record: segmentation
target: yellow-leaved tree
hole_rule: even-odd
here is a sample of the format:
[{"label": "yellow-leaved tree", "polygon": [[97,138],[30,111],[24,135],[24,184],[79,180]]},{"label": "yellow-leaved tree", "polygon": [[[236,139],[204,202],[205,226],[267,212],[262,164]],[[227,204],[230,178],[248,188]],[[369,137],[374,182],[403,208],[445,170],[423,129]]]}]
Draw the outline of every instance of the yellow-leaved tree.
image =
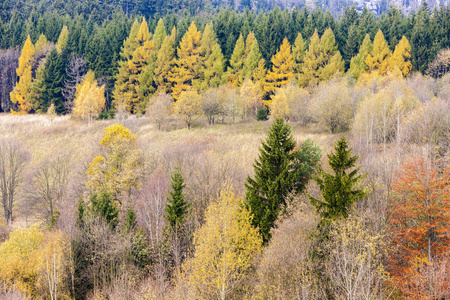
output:
[{"label": "yellow-leaved tree", "polygon": [[114,98],[114,104],[117,110],[121,111],[125,111],[125,105],[126,101],[129,97],[130,91],[133,88],[129,80],[130,74],[129,66],[128,62],[132,59],[134,51],[140,46],[136,40],[140,28],[140,24],[136,18],[131,28],[128,38],[124,41],[123,46],[120,53],[121,59],[118,63],[119,64],[118,73],[116,76],[116,81],[113,94]]},{"label": "yellow-leaved tree", "polygon": [[201,90],[205,90],[209,87],[219,86],[223,81],[222,77],[224,72],[224,58],[219,44],[216,36],[213,29],[212,23],[206,25],[201,39],[202,49],[201,61],[200,76],[199,80],[196,82],[196,86]]},{"label": "yellow-leaved tree", "polygon": [[184,121],[189,129],[190,129],[192,122],[203,115],[203,112],[201,102],[201,97],[196,91],[192,90],[183,92],[179,95],[179,99],[174,103],[174,107],[173,111],[175,116],[178,117]]},{"label": "yellow-leaved tree", "polygon": [[121,204],[130,197],[133,191],[140,186],[140,180],[143,167],[142,152],[138,147],[136,141],[136,135],[132,134],[129,129],[120,124],[114,124],[105,128],[105,135],[100,143],[101,151],[100,155],[94,158],[90,164],[87,172],[88,178],[87,184],[93,193],[108,193],[114,201],[118,201]]},{"label": "yellow-leaved tree", "polygon": [[375,36],[373,43],[372,51],[367,55],[366,62],[369,71],[377,72],[380,75],[385,75],[389,69],[390,62],[391,52],[387,43],[381,30],[379,30]]},{"label": "yellow-leaved tree", "polygon": [[244,39],[241,34],[236,42],[236,44],[229,62],[230,66],[228,67],[227,74],[227,81],[231,86],[236,87],[240,85],[244,78],[244,61],[243,59],[245,51],[245,44]]},{"label": "yellow-leaved tree", "polygon": [[293,75],[292,68],[294,62],[293,57],[291,51],[291,47],[287,39],[288,38],[284,38],[279,50],[271,59],[273,65],[272,70],[267,73],[266,78],[264,85],[264,91],[272,95],[274,94],[277,89],[288,84],[291,79]]},{"label": "yellow-leaved tree", "polygon": [[320,39],[317,30],[316,30],[311,38],[309,47],[305,54],[304,61],[302,68],[302,74],[300,73],[298,77],[298,82],[301,86],[305,87],[309,85],[316,85],[319,80],[329,80],[337,74],[343,73],[344,69],[344,62],[340,53],[337,49],[335,37],[333,32],[329,27],[324,33]]},{"label": "yellow-leaved tree", "polygon": [[228,295],[238,288],[247,271],[251,267],[256,256],[260,253],[262,246],[262,238],[257,229],[251,225],[252,215],[244,206],[241,198],[236,197],[233,187],[227,185],[220,191],[217,203],[213,202],[208,206],[205,216],[205,224],[197,230],[194,236],[195,255],[185,263],[185,268],[190,288],[195,299],[226,299]]},{"label": "yellow-leaved tree", "polygon": [[55,299],[66,298],[70,295],[67,284],[67,258],[68,244],[63,237],[61,232],[57,231],[46,233],[40,231],[36,226],[24,229],[18,229],[10,233],[9,237],[4,243],[0,245],[0,277],[5,285],[11,287],[15,287],[28,296],[38,299]]},{"label": "yellow-leaved tree", "polygon": [[59,53],[61,53],[68,43],[69,33],[68,29],[66,25],[64,25],[59,36],[56,46]]},{"label": "yellow-leaved tree", "polygon": [[155,85],[157,86],[157,93],[170,93],[172,89],[172,84],[169,80],[169,73],[173,65],[173,61],[175,56],[176,29],[174,25],[170,35],[166,36],[163,41],[157,55],[157,58],[155,63],[154,78]]},{"label": "yellow-leaved tree", "polygon": [[183,37],[177,50],[177,59],[174,60],[174,66],[169,74],[169,79],[174,85],[172,94],[173,98],[178,100],[182,92],[191,89],[192,83],[193,80],[198,78],[200,74],[202,47],[201,33],[197,29],[196,25],[193,21],[192,23]]},{"label": "yellow-leaved tree", "polygon": [[284,89],[280,89],[275,92],[275,94],[272,98],[271,109],[271,114],[275,119],[279,118],[283,118],[286,122],[289,120],[290,112],[286,94]]},{"label": "yellow-leaved tree", "polygon": [[14,89],[10,94],[11,102],[16,103],[18,107],[18,111],[11,111],[12,113],[21,114],[25,114],[29,113],[31,109],[30,98],[32,82],[32,57],[35,51],[35,50],[29,34],[22,49],[21,55],[19,59],[19,66],[16,70],[17,76],[19,76],[19,81],[16,85]]},{"label": "yellow-leaved tree", "polygon": [[73,113],[74,117],[78,119],[88,120],[88,123],[91,124],[93,118],[97,117],[105,107],[105,103],[104,86],[99,87],[93,71],[90,70],[86,75],[82,81],[77,87],[76,96],[74,100],[74,104]]},{"label": "yellow-leaved tree", "polygon": [[371,42],[369,34],[366,34],[366,35],[360,47],[358,55],[352,58],[351,59],[350,67],[349,72],[353,74],[356,79],[358,79],[362,72],[363,72],[367,71],[368,67],[366,63],[366,59],[368,54],[372,51],[372,42]]},{"label": "yellow-leaved tree", "polygon": [[391,58],[391,68],[398,67],[404,76],[406,76],[410,74],[412,70],[411,55],[411,46],[408,40],[405,36],[403,36],[399,43],[396,46],[393,54]]}]

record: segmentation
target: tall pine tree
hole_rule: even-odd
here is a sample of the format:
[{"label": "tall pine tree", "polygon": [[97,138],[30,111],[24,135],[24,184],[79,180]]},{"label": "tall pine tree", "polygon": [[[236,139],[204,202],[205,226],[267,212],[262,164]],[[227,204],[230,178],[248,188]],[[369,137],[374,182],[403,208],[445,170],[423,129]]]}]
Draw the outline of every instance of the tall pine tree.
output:
[{"label": "tall pine tree", "polygon": [[359,182],[365,175],[358,175],[359,168],[354,169],[359,156],[352,156],[352,148],[348,149],[347,140],[344,136],[335,143],[335,152],[328,154],[328,163],[332,170],[332,174],[328,174],[320,167],[318,173],[314,178],[320,189],[323,199],[319,199],[309,196],[310,201],[316,208],[321,217],[321,224],[325,226],[329,222],[339,218],[347,218],[350,212],[352,205],[357,201],[362,199],[368,195],[365,191],[357,188]]},{"label": "tall pine tree", "polygon": [[191,204],[187,202],[184,198],[183,190],[185,187],[184,180],[180,171],[177,168],[171,176],[172,181],[171,184],[172,192],[169,192],[170,197],[166,197],[168,202],[165,206],[166,215],[164,216],[169,223],[169,227],[173,230],[179,229],[186,219]]},{"label": "tall pine tree", "polygon": [[271,236],[270,230],[281,211],[284,204],[286,204],[286,197],[294,188],[296,178],[296,174],[293,170],[292,165],[296,155],[294,151],[296,143],[291,134],[291,130],[289,126],[285,124],[283,119],[276,119],[269,130],[268,137],[261,145],[259,157],[254,164],[254,169],[255,173],[254,178],[248,177],[245,184],[246,188],[245,202],[253,215],[253,225],[259,228],[265,242],[269,240]]}]

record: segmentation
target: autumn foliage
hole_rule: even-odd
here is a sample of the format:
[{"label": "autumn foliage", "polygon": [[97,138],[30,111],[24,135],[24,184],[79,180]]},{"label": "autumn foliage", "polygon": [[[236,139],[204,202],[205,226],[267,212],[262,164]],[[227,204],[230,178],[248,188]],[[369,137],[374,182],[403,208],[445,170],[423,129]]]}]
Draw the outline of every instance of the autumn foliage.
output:
[{"label": "autumn foliage", "polygon": [[448,254],[450,250],[450,239],[449,235],[450,225],[450,167],[443,171],[433,166],[431,162],[423,157],[419,157],[404,163],[397,175],[393,185],[394,193],[390,210],[389,231],[390,244],[387,267],[391,276],[393,286],[397,287],[406,299],[435,299],[445,296],[435,294],[435,290],[442,290],[442,286],[436,286],[435,283],[445,284],[448,289],[448,280],[442,282],[433,277],[425,276],[426,274],[431,275],[430,268],[441,265],[440,258]]}]

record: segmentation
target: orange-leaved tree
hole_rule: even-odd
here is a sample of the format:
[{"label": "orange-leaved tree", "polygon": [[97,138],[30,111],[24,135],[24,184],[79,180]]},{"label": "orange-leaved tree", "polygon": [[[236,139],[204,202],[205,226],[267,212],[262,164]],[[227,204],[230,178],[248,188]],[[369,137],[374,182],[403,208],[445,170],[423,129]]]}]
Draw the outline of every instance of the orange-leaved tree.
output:
[{"label": "orange-leaved tree", "polygon": [[450,219],[450,166],[444,172],[433,166],[429,160],[420,157],[404,163],[398,173],[393,185],[394,196],[391,205],[391,215],[389,219],[389,240],[390,244],[387,264],[387,268],[392,279],[392,284],[397,287],[405,299],[438,299],[444,295],[436,295],[436,291],[443,290],[442,284],[448,284],[448,280],[436,280],[427,270],[434,265],[439,265],[441,257],[449,253],[450,249],[449,223]]}]

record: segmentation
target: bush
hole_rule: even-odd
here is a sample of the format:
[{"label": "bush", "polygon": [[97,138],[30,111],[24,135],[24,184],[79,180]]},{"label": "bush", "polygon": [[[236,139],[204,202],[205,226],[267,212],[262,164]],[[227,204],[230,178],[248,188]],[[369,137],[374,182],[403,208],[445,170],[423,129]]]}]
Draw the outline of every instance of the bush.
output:
[{"label": "bush", "polygon": [[106,110],[105,108],[99,115],[98,114],[97,120],[106,120],[113,119],[115,117],[116,111],[113,109]]},{"label": "bush", "polygon": [[264,121],[268,120],[268,113],[266,108],[263,107],[258,110],[257,115],[256,117],[257,121]]}]

